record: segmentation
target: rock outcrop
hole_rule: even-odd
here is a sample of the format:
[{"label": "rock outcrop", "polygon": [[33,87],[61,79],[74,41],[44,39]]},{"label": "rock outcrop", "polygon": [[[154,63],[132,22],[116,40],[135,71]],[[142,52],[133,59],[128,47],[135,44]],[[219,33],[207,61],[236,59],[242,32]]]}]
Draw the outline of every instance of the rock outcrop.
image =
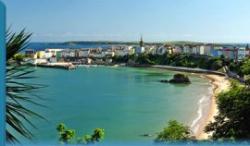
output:
[{"label": "rock outcrop", "polygon": [[189,76],[187,76],[183,74],[177,73],[179,74],[175,74],[172,79],[168,80],[162,80],[159,82],[166,83],[182,83],[187,84],[191,83],[188,77]]}]

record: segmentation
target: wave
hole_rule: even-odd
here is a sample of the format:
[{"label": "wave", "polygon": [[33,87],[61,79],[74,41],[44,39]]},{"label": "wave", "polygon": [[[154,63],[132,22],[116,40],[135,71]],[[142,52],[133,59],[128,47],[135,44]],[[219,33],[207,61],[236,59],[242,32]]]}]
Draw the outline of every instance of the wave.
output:
[{"label": "wave", "polygon": [[213,90],[212,92],[213,86],[209,88],[209,94],[205,95],[204,94],[200,100],[199,100],[197,104],[198,104],[197,116],[192,122],[191,127],[190,125],[192,133],[197,133],[200,128],[201,124],[206,116],[207,116],[208,113],[206,113],[207,109],[209,109],[209,105],[211,101],[211,97],[213,96]]}]

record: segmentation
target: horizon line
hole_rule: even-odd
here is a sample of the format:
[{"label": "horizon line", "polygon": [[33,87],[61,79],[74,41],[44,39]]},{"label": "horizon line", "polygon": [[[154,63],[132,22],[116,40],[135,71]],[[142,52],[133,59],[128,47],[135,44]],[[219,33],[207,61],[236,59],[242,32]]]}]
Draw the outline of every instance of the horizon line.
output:
[{"label": "horizon line", "polygon": [[[211,44],[250,44],[250,42],[221,42],[217,41],[219,42],[213,41],[215,42],[209,41],[199,41],[183,40],[176,40],[160,41],[145,41],[144,39],[144,43],[164,43],[162,44],[167,43],[194,43]],[[89,42],[106,43],[137,43],[140,41],[121,41],[113,40],[115,41],[109,40],[71,40],[67,41],[30,41],[30,43],[72,43]]]}]

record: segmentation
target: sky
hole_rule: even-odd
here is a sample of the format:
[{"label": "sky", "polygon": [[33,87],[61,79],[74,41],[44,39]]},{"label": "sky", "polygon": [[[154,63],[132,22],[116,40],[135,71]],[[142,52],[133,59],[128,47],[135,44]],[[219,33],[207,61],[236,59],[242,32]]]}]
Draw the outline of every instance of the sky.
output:
[{"label": "sky", "polygon": [[145,41],[150,42],[173,41],[191,41],[214,42],[237,43],[250,43],[250,0],[1,0],[7,6],[7,25],[13,31],[19,31],[24,28],[29,32],[33,32],[32,39],[33,42],[53,42],[76,41],[138,41],[142,34]]}]

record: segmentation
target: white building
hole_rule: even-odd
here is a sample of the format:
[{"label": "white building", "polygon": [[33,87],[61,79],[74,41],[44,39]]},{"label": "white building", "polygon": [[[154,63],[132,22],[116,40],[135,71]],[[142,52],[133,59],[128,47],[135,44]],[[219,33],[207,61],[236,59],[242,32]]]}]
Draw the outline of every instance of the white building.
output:
[{"label": "white building", "polygon": [[142,36],[141,39],[139,43],[139,47],[136,48],[136,54],[141,54],[145,52],[144,44]]},{"label": "white building", "polygon": [[128,51],[128,54],[131,55],[135,54],[136,50],[137,49],[133,46],[129,46],[127,47]]},{"label": "white building", "polygon": [[128,51],[122,50],[116,50],[114,53],[115,56],[123,56],[128,55]]},{"label": "white building", "polygon": [[69,53],[69,57],[76,57],[76,51],[75,50],[71,50]]},{"label": "white building", "polygon": [[45,55],[44,53],[45,58],[48,58],[46,59],[53,57],[51,56],[55,57],[58,51],[59,52],[60,52],[64,49],[45,49]]},{"label": "white building", "polygon": [[199,50],[201,51],[199,52],[201,56],[202,55],[206,55],[210,56],[211,55],[211,51],[212,47],[209,45],[201,45]]},{"label": "white building", "polygon": [[137,49],[136,47],[136,52],[137,54],[141,54],[145,52],[145,48],[143,47],[138,47]]},{"label": "white building", "polygon": [[115,56],[115,52],[111,50],[104,50],[106,51],[102,51],[102,56],[107,57],[114,57]]},{"label": "white building", "polygon": [[61,54],[63,58],[66,58],[70,56],[70,50],[68,49],[66,49],[62,51]]},{"label": "white building", "polygon": [[238,50],[238,60],[242,60],[246,57],[248,52],[247,52],[245,47],[240,47]]},{"label": "white building", "polygon": [[154,56],[156,53],[157,47],[155,46],[149,46],[148,49],[147,53],[149,54],[153,54]]},{"label": "white building", "polygon": [[44,64],[48,63],[47,59],[43,58],[39,58],[41,59],[34,59],[30,60],[30,63],[35,64],[33,65],[40,64]]},{"label": "white building", "polygon": [[93,61],[91,58],[87,58],[87,64],[92,64],[92,60]]},{"label": "white building", "polygon": [[204,55],[205,53],[205,46],[203,45],[201,46],[200,47],[200,55]]},{"label": "white building", "polygon": [[87,49],[83,50],[79,50],[78,53],[79,58],[80,57],[84,57],[85,58],[89,56],[90,52],[90,50],[89,49],[85,50]]},{"label": "white building", "polygon": [[184,53],[191,53],[191,48],[189,46],[185,45],[183,48]]},{"label": "white building", "polygon": [[162,55],[166,53],[167,52],[167,48],[163,46],[160,47],[156,49],[156,54],[158,55]]},{"label": "white building", "polygon": [[200,54],[200,47],[198,46],[194,46],[190,48],[191,50],[191,54]]},{"label": "white building", "polygon": [[102,53],[92,53],[88,56],[95,58],[103,58],[104,57]]}]

